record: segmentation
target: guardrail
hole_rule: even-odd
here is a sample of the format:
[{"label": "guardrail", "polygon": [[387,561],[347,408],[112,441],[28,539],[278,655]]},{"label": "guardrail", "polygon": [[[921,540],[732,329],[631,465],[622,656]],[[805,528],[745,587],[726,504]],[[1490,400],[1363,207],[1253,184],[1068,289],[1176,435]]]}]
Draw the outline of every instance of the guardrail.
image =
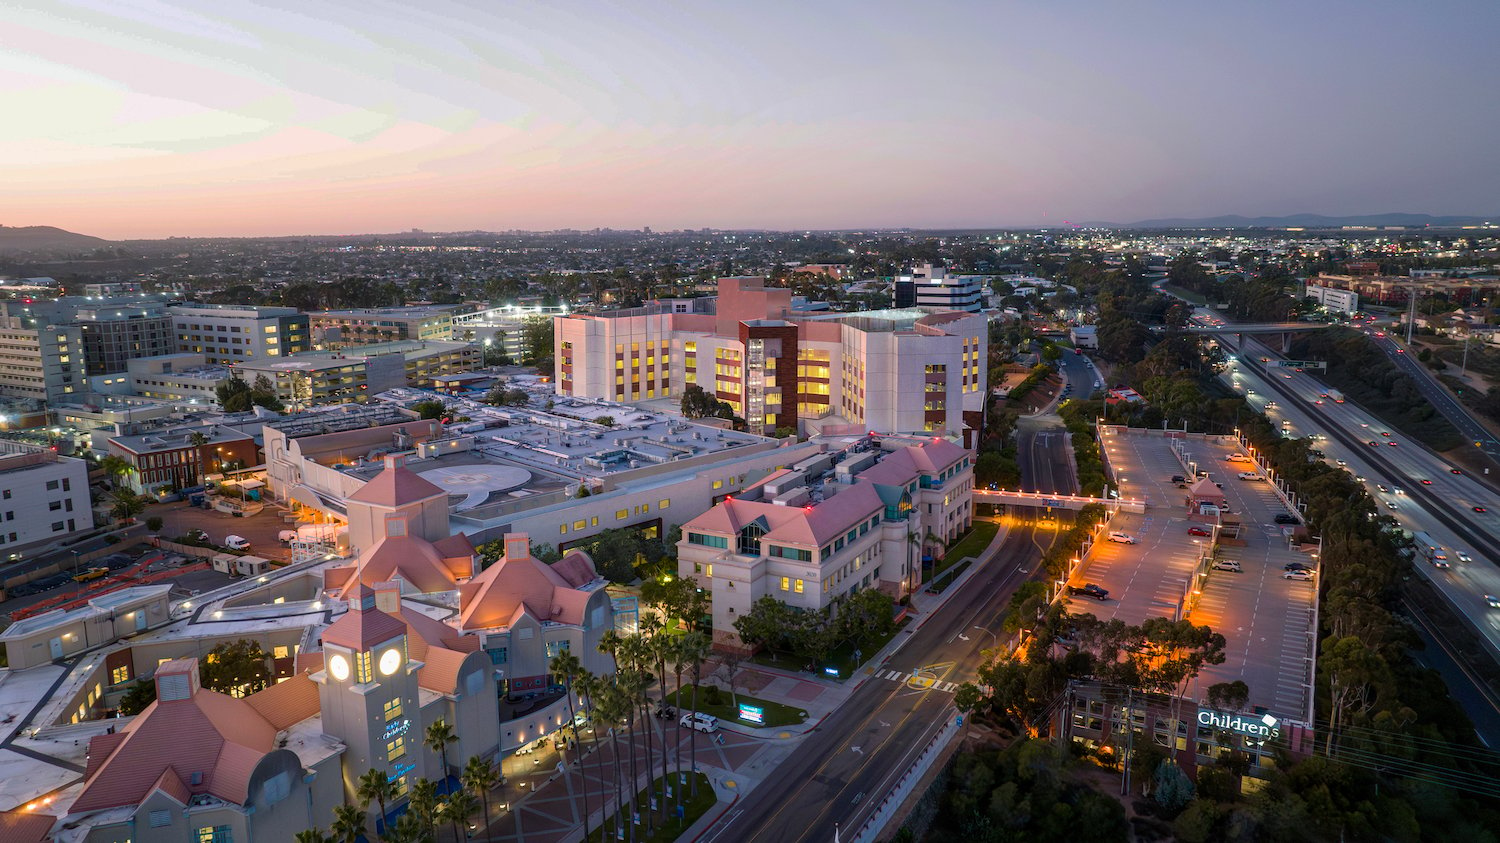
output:
[{"label": "guardrail", "polygon": [[960,717],[950,716],[944,726],[929,741],[921,753],[902,775],[894,787],[881,801],[876,811],[850,839],[854,843],[873,843],[884,831],[886,826],[924,775],[930,770],[937,757],[947,746],[960,727]]}]

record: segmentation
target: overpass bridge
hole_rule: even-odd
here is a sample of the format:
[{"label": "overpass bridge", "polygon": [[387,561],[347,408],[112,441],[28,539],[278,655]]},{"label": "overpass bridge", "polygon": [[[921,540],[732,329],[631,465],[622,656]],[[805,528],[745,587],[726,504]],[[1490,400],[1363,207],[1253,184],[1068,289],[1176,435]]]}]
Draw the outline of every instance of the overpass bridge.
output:
[{"label": "overpass bridge", "polygon": [[1329,323],[1317,322],[1277,322],[1275,323],[1227,323],[1220,325],[1189,324],[1185,329],[1188,333],[1216,335],[1230,334],[1237,335],[1280,335],[1280,348],[1283,353],[1289,352],[1292,334],[1327,329],[1335,326]]},{"label": "overpass bridge", "polygon": [[1076,511],[1090,504],[1101,504],[1110,510],[1138,513],[1145,512],[1146,502],[1141,499],[1100,498],[1089,496],[1068,495],[1052,493],[1000,490],[973,489],[972,494],[975,502],[1001,505],[1051,509],[1055,508]]}]

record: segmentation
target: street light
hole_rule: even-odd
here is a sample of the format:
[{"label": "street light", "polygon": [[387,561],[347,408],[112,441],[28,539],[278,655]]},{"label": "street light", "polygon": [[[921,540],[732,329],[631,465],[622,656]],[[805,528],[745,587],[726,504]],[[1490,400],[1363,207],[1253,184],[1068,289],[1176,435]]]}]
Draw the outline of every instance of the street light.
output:
[{"label": "street light", "polygon": [[978,626],[977,625],[972,627],[974,629],[986,632],[992,636],[992,642],[995,649],[998,649],[998,636],[992,631],[984,627]]}]

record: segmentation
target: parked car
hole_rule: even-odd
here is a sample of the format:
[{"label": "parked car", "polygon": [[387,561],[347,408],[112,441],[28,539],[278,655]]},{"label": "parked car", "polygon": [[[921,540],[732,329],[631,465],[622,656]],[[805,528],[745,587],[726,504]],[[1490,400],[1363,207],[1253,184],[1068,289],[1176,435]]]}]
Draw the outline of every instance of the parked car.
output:
[{"label": "parked car", "polygon": [[1173,475],[1170,480],[1170,482],[1175,483],[1184,483],[1186,479],[1183,475]]},{"label": "parked car", "polygon": [[1187,530],[1187,534],[1193,536],[1207,537],[1211,535],[1211,531],[1201,527],[1192,527]]},{"label": "parked car", "polygon": [[1216,570],[1239,573],[1243,572],[1241,564],[1238,560],[1218,560],[1213,563],[1212,568]]},{"label": "parked car", "polygon": [[715,732],[718,728],[718,717],[700,712],[692,712],[682,716],[679,721],[680,725],[702,732]]},{"label": "parked car", "polygon": [[1247,455],[1239,453],[1234,453],[1224,457],[1224,461],[1231,462],[1249,462],[1250,459]]},{"label": "parked car", "polygon": [[1302,570],[1291,570],[1284,573],[1283,578],[1288,580],[1303,581],[1311,581],[1315,579],[1314,571],[1308,570]]},{"label": "parked car", "polygon": [[1108,590],[1092,583],[1087,583],[1081,586],[1069,586],[1068,589],[1070,595],[1092,598],[1102,602],[1108,599]]},{"label": "parked car", "polygon": [[249,550],[251,546],[249,541],[241,536],[233,535],[227,535],[222,543],[224,547],[234,550],[245,551]]},{"label": "parked car", "polygon": [[1306,563],[1298,562],[1291,562],[1284,566],[1284,571],[1302,570],[1309,571],[1313,571],[1313,566]]},{"label": "parked car", "polygon": [[1286,513],[1279,513],[1274,516],[1274,523],[1285,525],[1295,524],[1299,523],[1298,519],[1294,516]]},{"label": "parked car", "polygon": [[1240,472],[1238,475],[1239,479],[1246,481],[1260,481],[1265,480],[1263,476],[1255,472]]},{"label": "parked car", "polygon": [[656,707],[654,714],[658,719],[669,720],[676,716],[676,710],[674,706],[659,703]]},{"label": "parked car", "polygon": [[1132,544],[1136,543],[1136,538],[1127,533],[1119,531],[1110,531],[1107,537],[1109,541],[1117,543]]}]

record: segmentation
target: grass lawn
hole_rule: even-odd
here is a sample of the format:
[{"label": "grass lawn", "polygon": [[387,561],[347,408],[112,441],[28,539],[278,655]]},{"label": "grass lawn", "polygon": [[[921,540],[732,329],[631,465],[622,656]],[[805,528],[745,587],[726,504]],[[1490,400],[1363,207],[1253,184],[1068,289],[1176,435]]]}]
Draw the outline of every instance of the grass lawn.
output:
[{"label": "grass lawn", "polygon": [[[647,833],[643,814],[634,839],[643,843],[663,843],[676,840],[682,832],[691,826],[717,802],[717,798],[707,775],[702,773],[692,774],[684,773],[686,792],[691,793],[692,782],[691,777],[696,775],[698,786],[698,796],[684,801],[683,806],[684,814],[681,818],[669,817],[664,824],[658,824],[654,833]],[[602,827],[591,832],[586,839],[592,843],[618,839],[613,834],[615,815],[604,819]],[[661,781],[659,776],[649,787],[641,791],[637,798],[637,805],[649,806],[651,792],[660,793]],[[675,779],[675,774],[668,778]],[[659,815],[656,821],[661,822]]]},{"label": "grass lawn", "polygon": [[[802,724],[808,716],[805,710],[774,702],[759,699],[742,692],[732,696],[726,691],[720,688],[720,704],[709,704],[707,686],[701,686],[697,693],[698,711],[716,716],[722,720],[756,728],[767,728]],[[679,710],[679,714],[692,710],[693,684],[683,685],[681,692],[669,694],[666,699]],[[763,708],[765,720],[764,724],[754,724],[739,718],[739,713],[733,704],[736,697],[741,704],[749,704]]]},{"label": "grass lawn", "polygon": [[934,575],[959,562],[967,556],[978,557],[998,533],[999,524],[989,521],[976,521],[971,525],[971,530],[952,545],[947,551],[943,559],[938,561],[934,569]]}]

